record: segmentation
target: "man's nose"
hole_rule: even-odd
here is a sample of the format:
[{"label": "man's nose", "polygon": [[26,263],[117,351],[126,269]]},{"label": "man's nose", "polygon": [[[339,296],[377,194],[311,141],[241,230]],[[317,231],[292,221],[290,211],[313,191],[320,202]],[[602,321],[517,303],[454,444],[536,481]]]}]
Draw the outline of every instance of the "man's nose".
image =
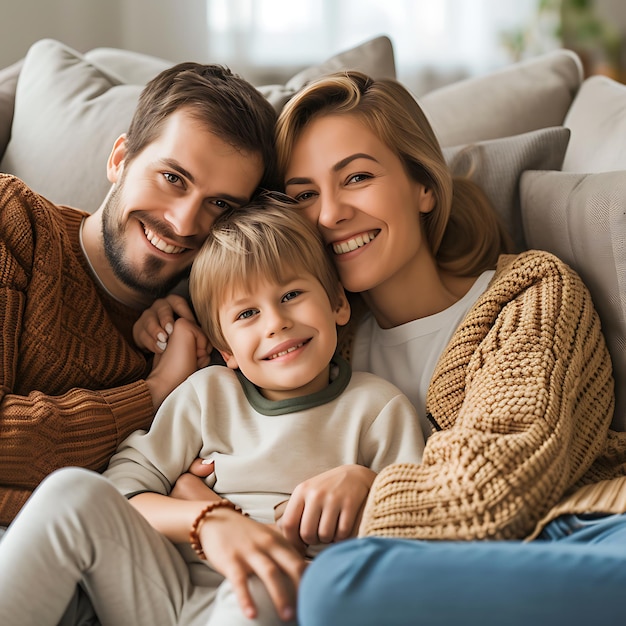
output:
[{"label": "man's nose", "polygon": [[204,215],[209,215],[203,210],[203,201],[190,195],[179,199],[170,205],[165,215],[166,220],[176,235],[183,237],[187,237],[196,235],[201,232],[203,227],[209,228],[211,224],[203,225],[202,223]]}]

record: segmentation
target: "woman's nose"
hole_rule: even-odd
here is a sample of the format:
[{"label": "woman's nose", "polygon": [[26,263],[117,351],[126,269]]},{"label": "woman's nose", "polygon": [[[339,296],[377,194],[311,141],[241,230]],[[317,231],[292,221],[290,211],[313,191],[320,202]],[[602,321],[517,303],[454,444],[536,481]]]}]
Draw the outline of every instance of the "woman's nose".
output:
[{"label": "woman's nose", "polygon": [[319,214],[317,220],[318,224],[327,228],[332,228],[342,221],[346,219],[350,216],[350,207],[342,200],[338,194],[330,194],[330,193],[320,198],[319,207]]}]

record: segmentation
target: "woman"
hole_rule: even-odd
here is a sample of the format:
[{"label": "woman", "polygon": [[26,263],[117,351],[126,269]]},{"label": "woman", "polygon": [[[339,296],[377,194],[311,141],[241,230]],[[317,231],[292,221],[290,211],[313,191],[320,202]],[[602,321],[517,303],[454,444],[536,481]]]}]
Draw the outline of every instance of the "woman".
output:
[{"label": "woman", "polygon": [[[392,465],[376,476],[364,511],[358,538],[334,546],[308,567],[300,590],[298,611],[301,626],[490,623],[588,623],[589,619],[615,621],[619,608],[615,600],[626,584],[626,435],[609,432],[614,400],[610,359],[588,291],[570,268],[548,253],[533,251],[507,256],[508,239],[483,194],[470,181],[452,178],[430,125],[413,97],[398,83],[349,72],[322,79],[308,86],[287,104],[278,119],[277,142],[286,191],[319,228],[335,260],[345,289],[361,297],[363,316],[355,315],[343,344],[355,367],[385,376],[405,392],[425,418],[423,426],[428,439],[422,465]],[[366,476],[352,477],[362,494]],[[533,543],[503,541],[533,539]]]}]

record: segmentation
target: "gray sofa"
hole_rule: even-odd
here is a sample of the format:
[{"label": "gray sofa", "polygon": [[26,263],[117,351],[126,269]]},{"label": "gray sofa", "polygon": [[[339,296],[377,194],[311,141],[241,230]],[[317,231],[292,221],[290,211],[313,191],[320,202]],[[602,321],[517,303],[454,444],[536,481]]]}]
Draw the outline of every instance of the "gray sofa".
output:
[{"label": "gray sofa", "polygon": [[[560,49],[480,77],[468,79],[423,95],[419,100],[440,139],[446,157],[456,173],[463,174],[472,166],[472,176],[480,182],[502,215],[519,249],[540,248],[554,252],[577,270],[588,285],[601,316],[615,368],[617,401],[614,428],[626,430],[626,86],[601,76],[583,78],[581,63],[574,53]],[[171,62],[122,50],[98,47],[82,55],[55,40],[43,40],[33,45],[24,59],[0,72],[0,171],[13,173],[55,202],[95,211],[109,188],[105,172],[106,159],[116,137],[126,129],[142,85]],[[315,77],[338,69],[357,68],[376,77],[396,77],[392,45],[385,36],[364,42],[294,76],[283,85],[257,86],[278,110],[297,89]]]}]

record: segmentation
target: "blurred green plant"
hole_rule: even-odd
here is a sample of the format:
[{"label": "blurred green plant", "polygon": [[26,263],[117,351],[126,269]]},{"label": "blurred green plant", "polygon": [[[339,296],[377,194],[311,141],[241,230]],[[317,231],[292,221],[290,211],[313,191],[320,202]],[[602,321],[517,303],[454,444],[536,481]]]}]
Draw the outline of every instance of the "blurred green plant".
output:
[{"label": "blurred green plant", "polygon": [[618,74],[622,73],[621,62],[623,39],[621,33],[612,23],[598,16],[594,0],[538,0],[536,13],[532,23],[519,28],[501,33],[501,41],[514,60],[519,60],[528,52],[533,53],[542,52],[541,46],[551,39],[561,46],[576,51],[582,59],[587,71],[591,72],[597,65],[606,65]]}]

